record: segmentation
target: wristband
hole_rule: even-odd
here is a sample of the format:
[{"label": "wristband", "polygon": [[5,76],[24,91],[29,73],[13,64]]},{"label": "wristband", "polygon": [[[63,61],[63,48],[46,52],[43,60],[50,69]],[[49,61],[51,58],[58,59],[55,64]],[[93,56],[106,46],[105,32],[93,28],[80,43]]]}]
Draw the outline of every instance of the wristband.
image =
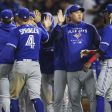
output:
[{"label": "wristband", "polygon": [[95,51],[97,50],[89,50],[89,54],[92,54],[90,55],[95,54]]},{"label": "wristband", "polygon": [[90,58],[88,62],[91,63],[92,63],[97,60],[97,58],[96,54],[94,55]]}]

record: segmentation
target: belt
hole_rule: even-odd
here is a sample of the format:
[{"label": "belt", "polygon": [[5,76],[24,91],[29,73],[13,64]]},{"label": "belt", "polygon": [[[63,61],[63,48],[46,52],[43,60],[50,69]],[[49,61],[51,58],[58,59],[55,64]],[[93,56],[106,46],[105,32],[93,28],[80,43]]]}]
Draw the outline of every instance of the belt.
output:
[{"label": "belt", "polygon": [[38,60],[32,59],[18,59],[15,61],[34,61],[38,62]]}]

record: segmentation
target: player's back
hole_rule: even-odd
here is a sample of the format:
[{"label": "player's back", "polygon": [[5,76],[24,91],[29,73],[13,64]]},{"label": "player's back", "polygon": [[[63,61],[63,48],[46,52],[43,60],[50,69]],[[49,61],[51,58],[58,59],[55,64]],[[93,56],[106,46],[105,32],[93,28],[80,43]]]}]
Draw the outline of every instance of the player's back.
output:
[{"label": "player's back", "polygon": [[16,30],[15,28],[14,34],[15,32],[18,41],[16,53],[16,60],[20,60],[27,59],[38,60],[40,45],[41,35],[39,31],[38,27],[37,27],[30,25],[23,25],[19,26]]},{"label": "player's back", "polygon": [[4,47],[6,45],[7,39],[7,34],[10,33],[5,31],[1,29],[0,30],[0,53],[1,51]]},{"label": "player's back", "polygon": [[9,33],[15,28],[17,27],[13,24],[5,24],[1,23],[0,26],[0,51],[3,49],[6,44],[8,40]]}]

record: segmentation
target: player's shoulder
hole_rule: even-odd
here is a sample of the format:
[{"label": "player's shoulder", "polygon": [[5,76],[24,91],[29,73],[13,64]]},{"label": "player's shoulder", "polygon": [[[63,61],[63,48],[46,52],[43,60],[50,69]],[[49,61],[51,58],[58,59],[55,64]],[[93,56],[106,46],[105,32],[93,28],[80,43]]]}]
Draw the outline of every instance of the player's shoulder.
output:
[{"label": "player's shoulder", "polygon": [[27,24],[23,24],[25,25],[21,25],[14,29],[14,30],[18,32],[18,31],[31,28],[35,28],[35,26],[33,25]]},{"label": "player's shoulder", "polygon": [[112,30],[112,24],[107,24],[104,28],[104,30]]},{"label": "player's shoulder", "polygon": [[94,28],[96,27],[92,24],[82,21],[81,23],[83,23],[81,24],[88,28]]},{"label": "player's shoulder", "polygon": [[19,26],[14,28],[10,31],[10,36],[14,35],[14,36],[19,34]]},{"label": "player's shoulder", "polygon": [[19,29],[19,25],[18,27],[14,28],[11,32],[15,32]]},{"label": "player's shoulder", "polygon": [[63,30],[66,30],[69,26],[69,24],[65,24],[61,26],[62,31]]},{"label": "player's shoulder", "polygon": [[2,29],[7,32],[9,32],[16,28],[16,25],[12,23],[8,24],[3,24],[1,25],[1,29]]},{"label": "player's shoulder", "polygon": [[63,24],[62,27],[67,27],[69,25],[67,24]]}]

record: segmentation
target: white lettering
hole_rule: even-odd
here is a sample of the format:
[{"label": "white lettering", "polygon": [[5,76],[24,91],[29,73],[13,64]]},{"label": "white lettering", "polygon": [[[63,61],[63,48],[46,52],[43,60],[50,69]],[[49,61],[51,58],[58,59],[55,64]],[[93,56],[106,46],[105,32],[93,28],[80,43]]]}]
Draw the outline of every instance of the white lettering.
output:
[{"label": "white lettering", "polygon": [[78,33],[76,32],[83,33],[87,33],[88,32],[87,29],[77,28],[73,28],[75,29],[68,30],[68,33]]},{"label": "white lettering", "polygon": [[19,30],[21,34],[22,35],[26,33],[38,33],[39,35],[39,30],[36,28],[23,28]]}]

